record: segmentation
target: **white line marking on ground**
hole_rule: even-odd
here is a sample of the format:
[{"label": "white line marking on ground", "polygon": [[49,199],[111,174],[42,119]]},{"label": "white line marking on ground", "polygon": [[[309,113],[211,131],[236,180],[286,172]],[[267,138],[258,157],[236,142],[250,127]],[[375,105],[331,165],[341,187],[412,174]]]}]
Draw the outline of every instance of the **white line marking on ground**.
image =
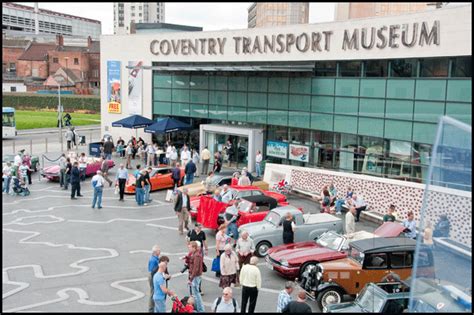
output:
[{"label": "white line marking on ground", "polygon": [[[51,215],[38,215],[36,216],[30,216],[18,218],[8,223],[3,224],[3,226],[12,225],[21,225],[23,226],[36,224],[40,223],[47,224],[57,223],[65,221],[65,219],[64,218]],[[42,218],[45,217],[50,218],[53,220],[51,221],[42,221],[42,220],[30,222],[21,222],[26,219],[35,218]]]},{"label": "white line marking on ground", "polygon": [[119,218],[115,218],[110,220],[104,221],[83,220],[71,219],[66,221],[69,222],[81,223],[102,224],[107,224],[118,221],[140,222],[144,222],[157,221],[166,220],[176,218],[175,216],[169,216],[171,217],[166,217],[151,219],[137,219]]}]

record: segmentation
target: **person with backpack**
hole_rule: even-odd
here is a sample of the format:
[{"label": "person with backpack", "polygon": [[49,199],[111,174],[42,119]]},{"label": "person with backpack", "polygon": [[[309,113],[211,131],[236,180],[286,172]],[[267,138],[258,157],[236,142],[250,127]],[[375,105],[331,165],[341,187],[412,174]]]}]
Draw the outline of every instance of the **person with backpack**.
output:
[{"label": "person with backpack", "polygon": [[240,310],[237,302],[235,298],[233,298],[232,293],[232,289],[231,287],[227,287],[223,289],[223,295],[215,300],[212,306],[212,311],[216,313],[235,313],[240,312]]}]

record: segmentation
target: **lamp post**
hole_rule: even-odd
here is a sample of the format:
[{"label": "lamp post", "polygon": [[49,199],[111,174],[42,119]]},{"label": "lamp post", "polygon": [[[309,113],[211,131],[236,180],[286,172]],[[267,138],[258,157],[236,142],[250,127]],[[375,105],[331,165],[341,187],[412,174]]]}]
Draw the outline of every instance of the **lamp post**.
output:
[{"label": "lamp post", "polygon": [[59,131],[59,140],[61,144],[61,152],[63,152],[63,142],[62,129],[63,125],[62,118],[62,111],[61,98],[61,94],[60,90],[61,88],[60,84],[56,79],[58,86],[58,113]]},{"label": "lamp post", "polygon": [[68,66],[68,61],[69,57],[66,57],[64,58],[66,62],[66,81],[67,79],[66,88],[68,85],[68,72],[67,74]]}]

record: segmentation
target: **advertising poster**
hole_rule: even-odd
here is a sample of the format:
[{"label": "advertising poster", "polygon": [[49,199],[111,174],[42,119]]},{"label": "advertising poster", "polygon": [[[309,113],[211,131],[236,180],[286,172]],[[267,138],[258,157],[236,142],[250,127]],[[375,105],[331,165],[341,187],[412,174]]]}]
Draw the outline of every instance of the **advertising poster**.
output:
[{"label": "advertising poster", "polygon": [[290,144],[289,147],[290,148],[289,159],[298,161],[303,162],[309,162],[309,152],[310,150],[309,146]]},{"label": "advertising poster", "polygon": [[120,70],[121,62],[119,61],[107,61],[107,105],[109,113],[116,113],[121,114],[121,68]]},{"label": "advertising poster", "polygon": [[127,66],[135,67],[135,69],[130,69],[128,83],[128,113],[131,115],[137,114],[140,115],[142,114],[142,87],[143,69],[137,67],[141,67],[143,63],[142,61],[137,62],[135,61],[129,61]]},{"label": "advertising poster", "polygon": [[287,158],[288,147],[288,143],[272,141],[267,141],[266,150],[266,155],[269,156],[280,158]]}]

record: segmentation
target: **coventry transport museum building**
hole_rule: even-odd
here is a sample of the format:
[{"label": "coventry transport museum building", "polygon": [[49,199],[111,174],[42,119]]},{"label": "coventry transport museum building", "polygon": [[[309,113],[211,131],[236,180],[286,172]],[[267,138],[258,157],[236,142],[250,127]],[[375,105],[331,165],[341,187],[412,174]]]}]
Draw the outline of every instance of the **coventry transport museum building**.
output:
[{"label": "coventry transport museum building", "polygon": [[[448,115],[471,125],[471,4],[397,16],[279,27],[205,32],[167,32],[124,35],[106,35],[101,37],[101,107],[102,131],[127,140],[136,133],[127,129],[111,127],[112,122],[133,114],[140,114],[150,118],[171,117],[190,123],[195,128],[186,140],[200,149],[207,145],[212,152],[221,149],[229,138],[239,150],[238,160],[253,170],[256,150],[261,150],[267,161],[295,166],[314,167],[420,182],[425,175],[440,115]],[[149,141],[152,137],[141,129],[138,135]],[[180,134],[173,134],[176,144],[181,142]],[[153,136],[159,142],[162,136]]]}]

